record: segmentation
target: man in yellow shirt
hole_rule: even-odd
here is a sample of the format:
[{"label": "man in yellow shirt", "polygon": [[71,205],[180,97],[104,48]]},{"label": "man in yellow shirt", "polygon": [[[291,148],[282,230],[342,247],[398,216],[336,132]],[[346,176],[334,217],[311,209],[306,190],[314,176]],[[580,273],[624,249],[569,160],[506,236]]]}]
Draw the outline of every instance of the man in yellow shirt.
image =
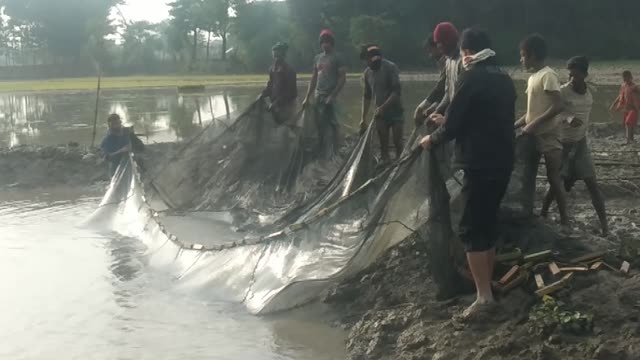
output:
[{"label": "man in yellow shirt", "polygon": [[531,74],[528,81],[527,92],[527,113],[516,122],[516,128],[523,127],[523,136],[527,137],[532,146],[525,156],[524,202],[525,212],[532,214],[533,208],[536,176],[540,158],[544,157],[550,187],[556,198],[560,214],[561,223],[565,229],[570,225],[567,210],[567,197],[561,179],[562,153],[563,148],[560,139],[560,132],[558,117],[564,110],[564,104],[561,94],[561,88],[559,78],[556,72],[545,64],[547,53],[546,41],[540,35],[534,34],[523,40],[520,47],[521,62],[525,69]]}]

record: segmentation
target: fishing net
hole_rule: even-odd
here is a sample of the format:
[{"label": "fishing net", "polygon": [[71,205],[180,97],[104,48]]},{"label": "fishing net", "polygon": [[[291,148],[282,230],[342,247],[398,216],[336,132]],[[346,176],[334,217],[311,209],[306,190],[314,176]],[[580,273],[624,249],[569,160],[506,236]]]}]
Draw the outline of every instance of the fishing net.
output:
[{"label": "fishing net", "polygon": [[337,141],[331,144],[334,150],[320,149],[313,112],[298,114],[298,125],[294,128],[279,124],[264,109],[264,105],[258,101],[236,119],[233,125],[222,131],[207,129],[186,144],[167,162],[142,170],[133,157],[123,160],[100,206],[89,221],[94,225],[99,224],[127,236],[140,238],[148,246],[151,264],[169,269],[180,279],[182,284],[208,290],[231,301],[243,302],[252,313],[265,313],[291,308],[317,298],[331,285],[364,269],[385,251],[417,231],[427,244],[432,260],[432,272],[445,292],[460,281],[463,253],[454,235],[460,211],[458,201],[462,174],[451,169],[451,145],[425,152],[421,151],[416,142],[427,130],[414,131],[400,160],[392,166],[381,169],[377,164],[373,122],[354,145],[347,144],[338,151]]}]

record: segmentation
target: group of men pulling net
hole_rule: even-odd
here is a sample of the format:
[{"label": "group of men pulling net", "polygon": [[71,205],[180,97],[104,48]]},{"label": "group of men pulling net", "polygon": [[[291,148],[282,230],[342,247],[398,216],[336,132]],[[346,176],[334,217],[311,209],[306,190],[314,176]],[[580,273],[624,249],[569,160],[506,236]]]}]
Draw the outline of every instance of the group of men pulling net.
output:
[{"label": "group of men pulling net", "polygon": [[[325,103],[305,104],[301,112],[284,122],[261,97],[236,118],[232,125],[222,128],[215,121],[161,163],[146,162],[142,173],[134,156],[124,158],[112,180],[111,186],[94,218],[105,219],[122,234],[140,238],[145,242],[156,263],[171,266],[185,283],[224,288],[225,296],[244,303],[254,314],[291,308],[317,297],[331,285],[362,270],[376,260],[385,251],[415,233],[427,245],[433,277],[446,295],[461,284],[460,275],[465,273],[465,250],[456,237],[454,229],[466,204],[457,201],[462,188],[462,174],[452,168],[453,143],[425,146],[423,137],[437,127],[434,123],[418,125],[395,163],[378,160],[374,133],[385,118],[375,117],[362,133],[341,139],[335,121],[327,122]],[[522,187],[520,166],[516,166],[505,203]],[[332,62],[331,58],[320,58],[318,62]]]},{"label": "group of men pulling net", "polygon": [[166,258],[175,261],[184,280],[204,272],[212,283],[222,281],[237,292],[229,291],[234,299],[245,302],[250,311],[257,313],[284,309],[301,304],[321,294],[330,285],[369,266],[380,254],[417,231],[433,246],[434,264],[446,279],[454,268],[452,246],[453,233],[449,213],[450,194],[454,199],[460,188],[459,179],[450,170],[450,148],[440,147],[424,153],[417,144],[422,128],[412,134],[399,161],[388,167],[378,167],[374,120],[361,136],[354,135],[341,141],[330,136],[321,141],[321,131],[336,132],[316,125],[314,111],[301,111],[296,128],[276,122],[262,100],[257,100],[223,132],[215,122],[183,145],[179,151],[161,163],[146,163],[142,174],[133,156],[123,160],[96,215],[100,219],[109,213],[118,232],[142,238],[151,253],[171,252]]}]

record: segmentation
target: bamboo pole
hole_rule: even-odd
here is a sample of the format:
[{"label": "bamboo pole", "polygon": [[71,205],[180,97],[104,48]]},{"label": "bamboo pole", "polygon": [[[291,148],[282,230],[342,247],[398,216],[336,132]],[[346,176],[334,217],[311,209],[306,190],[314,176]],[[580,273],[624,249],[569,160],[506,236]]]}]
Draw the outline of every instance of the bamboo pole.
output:
[{"label": "bamboo pole", "polygon": [[94,117],[94,122],[93,127],[92,138],[91,147],[95,146],[96,135],[97,131],[97,127],[99,108],[99,104],[101,88],[101,73],[99,65],[98,66],[98,78],[96,95],[96,99]]}]

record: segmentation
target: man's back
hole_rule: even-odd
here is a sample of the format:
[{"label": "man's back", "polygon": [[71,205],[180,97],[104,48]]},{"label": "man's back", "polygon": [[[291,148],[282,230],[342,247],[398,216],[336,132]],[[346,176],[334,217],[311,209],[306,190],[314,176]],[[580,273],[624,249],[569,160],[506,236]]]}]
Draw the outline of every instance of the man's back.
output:
[{"label": "man's back", "polygon": [[[509,76],[496,65],[479,63],[463,74],[460,80],[460,87],[464,86],[467,91],[462,91],[458,93],[452,106],[457,108],[461,104],[467,103],[463,114],[457,115],[467,118],[466,125],[461,131],[456,140],[460,151],[459,155],[464,167],[475,169],[508,168],[513,167],[514,157],[515,135],[514,130],[516,91],[513,82]],[[453,107],[451,111],[457,111]]]}]

